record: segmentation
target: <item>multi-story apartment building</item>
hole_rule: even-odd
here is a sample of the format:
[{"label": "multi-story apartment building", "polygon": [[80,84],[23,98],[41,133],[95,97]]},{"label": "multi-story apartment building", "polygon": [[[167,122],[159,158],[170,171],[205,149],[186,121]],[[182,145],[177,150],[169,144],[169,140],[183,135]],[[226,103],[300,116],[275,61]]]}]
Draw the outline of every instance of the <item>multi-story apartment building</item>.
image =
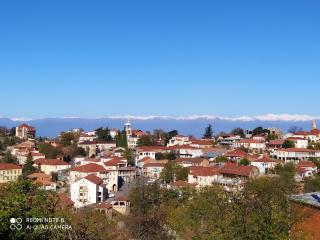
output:
[{"label": "multi-story apartment building", "polygon": [[22,139],[34,139],[36,134],[36,129],[33,127],[26,124],[23,124],[17,127],[16,128],[16,136]]}]

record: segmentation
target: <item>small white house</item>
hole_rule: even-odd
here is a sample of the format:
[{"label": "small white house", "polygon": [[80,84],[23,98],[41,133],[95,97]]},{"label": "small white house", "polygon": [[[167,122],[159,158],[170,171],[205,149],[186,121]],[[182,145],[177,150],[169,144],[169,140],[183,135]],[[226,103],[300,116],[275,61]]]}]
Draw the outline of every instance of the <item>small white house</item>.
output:
[{"label": "small white house", "polygon": [[97,203],[104,202],[107,196],[107,190],[104,184],[102,179],[92,174],[91,174],[73,183],[70,187],[71,195],[71,199],[74,203],[74,206],[77,208],[83,207],[88,205]]},{"label": "small white house", "polygon": [[253,161],[251,161],[250,165],[253,166],[257,167],[259,169],[259,173],[262,174],[266,174],[270,169],[274,169],[277,164],[277,160],[269,158],[265,156],[264,157],[257,159]]},{"label": "small white house", "polygon": [[69,169],[71,166],[71,164],[58,159],[50,159],[42,158],[34,161],[34,165],[38,167],[41,170],[39,171],[46,173],[44,174],[51,175],[54,171],[54,173],[58,173],[60,171]]}]

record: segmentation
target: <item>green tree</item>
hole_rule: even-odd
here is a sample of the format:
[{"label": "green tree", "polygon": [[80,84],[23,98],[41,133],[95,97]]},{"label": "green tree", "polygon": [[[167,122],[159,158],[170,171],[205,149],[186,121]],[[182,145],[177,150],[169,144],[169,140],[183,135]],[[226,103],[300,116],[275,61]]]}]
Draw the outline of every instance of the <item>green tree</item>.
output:
[{"label": "green tree", "polygon": [[171,160],[175,160],[177,158],[177,154],[173,151],[169,151],[171,152],[166,153],[166,159]]},{"label": "green tree", "polygon": [[296,174],[296,167],[294,163],[290,162],[283,165],[278,164],[275,168],[275,172],[279,175],[281,180],[289,187],[293,188],[296,186],[294,178]]},{"label": "green tree", "polygon": [[317,158],[316,158],[310,157],[312,158],[307,159],[312,162],[316,165],[319,170],[320,168],[320,160]]},{"label": "green tree", "polygon": [[175,160],[177,157],[176,153],[173,151],[169,151],[171,152],[164,153],[160,152],[155,154],[156,161],[157,160],[161,160],[166,159],[171,160]]},{"label": "green tree", "polygon": [[57,158],[57,156],[62,154],[62,149],[60,148],[53,147],[50,143],[42,142],[41,141],[38,145],[39,152],[45,155],[47,159],[48,158],[53,159]]},{"label": "green tree", "polygon": [[250,164],[249,160],[246,158],[242,158],[239,163],[240,165],[247,166]]},{"label": "green tree", "polygon": [[95,132],[97,136],[97,140],[101,141],[112,142],[113,140],[110,134],[110,131],[108,127],[106,128],[101,127],[97,129],[96,128]]},{"label": "green tree", "polygon": [[177,130],[171,130],[173,131],[169,131],[169,132],[165,134],[165,144],[168,144],[170,139],[175,136],[179,134]]},{"label": "green tree", "polygon": [[126,149],[124,153],[124,158],[127,159],[128,163],[128,165],[133,166],[134,166],[135,162],[134,155],[133,151],[130,149]]},{"label": "green tree", "polygon": [[231,134],[236,135],[238,135],[242,138],[246,137],[245,136],[244,130],[242,128],[238,127],[236,128],[234,128],[231,132]]},{"label": "green tree", "polygon": [[304,183],[304,191],[307,192],[313,192],[320,191],[320,177],[319,175],[315,175],[317,176],[307,178]]},{"label": "green tree", "polygon": [[268,130],[263,128],[264,127],[259,126],[261,127],[256,127],[252,132],[252,134],[253,136],[258,135],[265,133],[266,133],[270,132]]},{"label": "green tree", "polygon": [[212,126],[213,125],[209,124],[208,125],[205,129],[205,131],[203,135],[203,138],[208,139],[212,139],[213,137],[213,131]]},{"label": "green tree", "polygon": [[294,148],[295,146],[294,142],[287,139],[286,139],[283,144],[283,148]]},{"label": "green tree", "polygon": [[22,171],[24,177],[26,177],[31,174],[35,172],[37,172],[38,169],[32,165],[34,164],[33,159],[31,153],[29,153],[25,163],[23,166]]},{"label": "green tree", "polygon": [[160,178],[167,183],[169,183],[173,181],[175,177],[175,170],[176,166],[174,162],[175,161],[168,161],[165,165],[160,175]]},{"label": "green tree", "polygon": [[237,232],[241,238],[239,239],[289,239],[289,233],[295,218],[291,209],[288,197],[291,193],[291,190],[286,183],[276,178],[261,177],[250,181],[246,184],[243,190],[234,198],[233,211],[236,217],[232,226],[234,227],[233,231]]},{"label": "green tree", "polygon": [[153,141],[153,140],[150,135],[145,135],[141,137],[140,137],[137,143],[138,146],[153,146],[157,144]]},{"label": "green tree", "polygon": [[58,181],[58,173],[56,172],[52,172],[51,175],[52,180],[54,181]]},{"label": "green tree", "polygon": [[151,239],[156,240],[163,240],[172,239],[169,234],[167,229],[165,220],[166,218],[164,209],[161,203],[161,197],[159,185],[155,183],[147,185],[144,181],[138,181],[135,187],[131,189],[129,197],[131,204],[131,209],[130,214],[127,220],[127,224],[133,239],[147,240]]},{"label": "green tree", "polygon": [[188,168],[183,167],[179,165],[177,165],[175,169],[175,172],[176,180],[181,180],[186,181],[188,180],[188,176],[189,172]]},{"label": "green tree", "polygon": [[6,151],[4,156],[0,161],[4,163],[18,163],[17,158],[13,155],[12,155],[10,151]]},{"label": "green tree", "polygon": [[120,132],[120,130],[118,133],[116,137],[115,136],[116,145],[117,147],[121,147],[126,148],[128,147],[127,142],[127,138],[126,131],[123,130],[123,131]]},{"label": "green tree", "polygon": [[75,144],[70,145],[66,147],[62,148],[62,153],[66,162],[70,162],[72,159],[73,158],[77,156],[87,156],[87,153],[84,148],[76,146],[78,145],[74,143]]},{"label": "green tree", "polygon": [[268,134],[268,136],[266,140],[268,141],[273,140],[279,139],[277,138],[279,137],[275,134]]},{"label": "green tree", "polygon": [[60,142],[62,145],[62,146],[66,147],[76,143],[77,142],[79,138],[79,134],[78,133],[70,132],[62,132],[60,136]]},{"label": "green tree", "polygon": [[215,162],[218,163],[223,163],[228,161],[228,159],[224,156],[218,156],[215,158]]},{"label": "green tree", "polygon": [[[0,239],[49,239],[51,234],[49,229],[41,229],[33,230],[35,229],[28,230],[26,227],[26,223],[25,219],[33,217],[38,218],[46,217],[47,218],[54,217],[53,201],[45,191],[40,189],[37,185],[32,184],[30,180],[24,180],[21,178],[16,182],[12,182],[6,185],[0,186],[0,223]],[[18,231],[11,231],[9,221],[12,218],[19,218],[23,219],[22,223],[22,229]]]}]

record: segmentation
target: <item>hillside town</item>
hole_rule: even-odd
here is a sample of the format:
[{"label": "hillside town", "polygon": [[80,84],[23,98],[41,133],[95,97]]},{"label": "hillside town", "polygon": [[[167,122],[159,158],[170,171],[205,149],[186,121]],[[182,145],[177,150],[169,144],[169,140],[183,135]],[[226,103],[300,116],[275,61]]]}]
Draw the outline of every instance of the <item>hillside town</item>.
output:
[{"label": "hillside town", "polygon": [[[1,128],[0,184],[5,184],[16,181],[20,178],[28,179],[40,189],[56,192],[64,208],[75,209],[88,209],[102,211],[110,218],[117,214],[127,216],[130,212],[131,205],[129,196],[130,190],[141,179],[147,184],[157,184],[162,189],[172,189],[180,191],[186,188],[197,191],[212,186],[219,186],[227,192],[234,193],[241,191],[245,184],[252,179],[265,178],[276,178],[283,172],[287,171],[292,173],[297,186],[297,190],[295,195],[290,196],[290,201],[300,202],[304,208],[316,209],[318,220],[320,213],[319,203],[320,191],[320,180],[319,176],[320,158],[320,131],[317,127],[317,121],[313,120],[308,131],[293,127],[286,132],[276,128],[259,128],[245,130],[237,127],[229,133],[214,133],[213,124],[206,127],[201,138],[180,134],[176,129],[169,132],[158,129],[151,132],[133,128],[129,120],[124,125],[124,129],[116,129],[104,127],[89,131],[81,129],[74,129],[61,133],[56,139],[50,139],[37,136],[35,127],[23,124],[11,129]],[[316,231],[311,225],[307,227],[310,232]]]}]

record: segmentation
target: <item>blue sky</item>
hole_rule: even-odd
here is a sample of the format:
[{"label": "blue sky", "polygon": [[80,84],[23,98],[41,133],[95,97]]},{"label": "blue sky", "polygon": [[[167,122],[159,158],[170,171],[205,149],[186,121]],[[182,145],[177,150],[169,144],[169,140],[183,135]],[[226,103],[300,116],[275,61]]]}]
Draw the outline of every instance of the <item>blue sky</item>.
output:
[{"label": "blue sky", "polygon": [[138,1],[72,1],[48,0],[16,1],[0,2],[0,78],[1,88],[0,115],[8,117],[61,117],[65,116],[96,117],[115,115],[167,115],[171,116],[204,115],[228,116],[257,115],[271,113],[306,114],[319,116],[320,60],[320,1],[190,1],[184,0]]}]

